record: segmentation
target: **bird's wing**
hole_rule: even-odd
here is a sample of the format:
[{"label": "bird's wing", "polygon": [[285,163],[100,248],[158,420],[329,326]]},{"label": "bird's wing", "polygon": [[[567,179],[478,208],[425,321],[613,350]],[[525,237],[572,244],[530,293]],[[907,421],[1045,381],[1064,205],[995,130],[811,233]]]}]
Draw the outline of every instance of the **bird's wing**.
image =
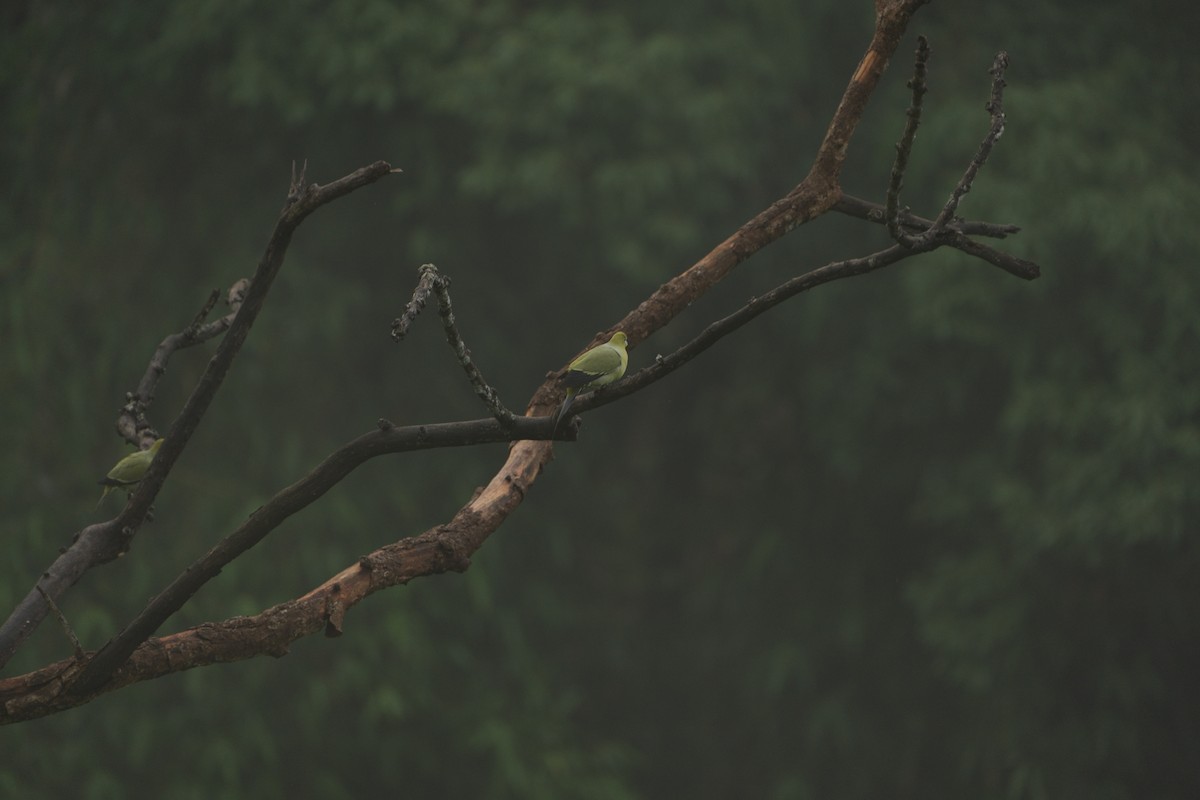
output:
[{"label": "bird's wing", "polygon": [[564,376],[561,382],[563,386],[569,389],[577,389],[585,386],[589,384],[597,378],[597,374],[578,370],[569,370]]},{"label": "bird's wing", "polygon": [[579,372],[597,376],[611,372],[619,367],[621,363],[621,353],[617,348],[607,344],[602,344],[585,353],[569,365],[569,372]]},{"label": "bird's wing", "polygon": [[610,374],[621,367],[620,353],[614,348],[603,346],[606,351],[591,351],[570,366],[561,383],[568,388],[579,388],[587,386],[603,376]]},{"label": "bird's wing", "polygon": [[117,463],[107,475],[107,479],[114,481],[119,485],[138,482],[144,474],[153,455],[148,451],[140,451],[127,456]]},{"label": "bird's wing", "polygon": [[112,488],[117,487],[136,485],[141,480],[123,480],[111,477],[107,477],[98,482],[98,485]]}]

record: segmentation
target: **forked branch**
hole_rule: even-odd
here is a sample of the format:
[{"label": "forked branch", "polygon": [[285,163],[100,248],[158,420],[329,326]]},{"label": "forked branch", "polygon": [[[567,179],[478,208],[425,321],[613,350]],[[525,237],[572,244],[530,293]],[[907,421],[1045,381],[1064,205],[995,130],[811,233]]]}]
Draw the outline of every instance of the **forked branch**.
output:
[{"label": "forked branch", "polygon": [[420,278],[412,299],[401,316],[392,322],[392,338],[397,342],[402,341],[407,334],[409,327],[426,304],[431,293],[436,296],[439,304],[439,311],[447,341],[468,378],[473,389],[501,425],[512,426],[517,417],[503,405],[496,390],[487,382],[472,360],[458,329],[449,294],[450,279],[439,272],[434,264],[425,264],[420,269]]},{"label": "forked branch", "polygon": [[0,667],[4,666],[50,610],[44,597],[58,599],[89,569],[112,560],[125,553],[166,478],[218,391],[257,317],[282,264],[293,233],[304,218],[323,205],[389,174],[392,167],[382,160],[325,185],[306,184],[303,168],[297,175],[294,167],[288,198],[248,289],[236,283],[231,293],[239,306],[226,326],[220,319],[210,328],[200,324],[212,306],[207,302],[202,312],[176,339],[169,337],[157,348],[131,409],[122,413],[122,420],[129,418],[136,432],[167,357],[180,347],[201,337],[228,330],[172,426],[152,464],[120,514],[112,521],[89,525],[76,534],[70,547],[56,559],[0,628]]},{"label": "forked branch", "polygon": [[[396,323],[401,336],[431,296],[437,296],[447,339],[494,419],[403,428],[387,423],[340,448],[303,479],[284,490],[168,586],[125,630],[95,655],[64,660],[23,676],[0,680],[0,722],[29,719],[83,703],[102,692],[183,669],[266,654],[281,656],[293,640],[320,630],[336,636],[344,629],[347,611],[371,593],[427,575],[466,569],[472,555],[520,504],[551,456],[552,411],[559,391],[551,377],[534,394],[524,418],[507,411],[474,366],[455,324],[444,276],[426,266],[411,303]],[[482,488],[445,524],[384,546],[349,566],[303,596],[261,612],[150,639],[154,631],[224,565],[258,541],[287,517],[309,504],[369,457],[407,450],[513,440],[506,461],[487,486]],[[797,226],[833,208],[889,225],[903,240],[880,252],[827,265],[795,277],[706,328],[695,340],[604,392],[580,397],[575,407],[580,411],[621,398],[668,374],[720,339],[784,300],[829,281],[870,272],[940,246],[956,247],[1027,278],[1036,274],[1036,265],[1010,263],[998,252],[968,237],[977,235],[1001,238],[1016,231],[1015,227],[955,220],[956,208],[987,153],[966,173],[937,219],[929,222],[897,207],[885,209],[842,196],[838,179],[850,139],[869,99],[911,16],[924,0],[877,0],[876,30],[869,47],[844,94],[808,175],[798,186],[748,222],[696,264],[662,286],[609,330],[622,329],[634,344],[665,325],[750,256]],[[261,306],[260,276],[269,262],[276,272],[292,229],[313,207],[312,198],[331,199],[388,173],[387,165],[373,165],[358,173],[326,187],[304,187],[302,176],[295,181],[262,265],[217,355],[228,345],[236,353],[241,315]],[[159,454],[175,443],[174,458],[193,429],[182,421],[191,410],[202,414],[207,403],[189,401]],[[151,500],[171,464],[155,465],[125,512]],[[993,118],[1003,118],[995,81],[1002,83],[1002,68],[993,83]]]}]

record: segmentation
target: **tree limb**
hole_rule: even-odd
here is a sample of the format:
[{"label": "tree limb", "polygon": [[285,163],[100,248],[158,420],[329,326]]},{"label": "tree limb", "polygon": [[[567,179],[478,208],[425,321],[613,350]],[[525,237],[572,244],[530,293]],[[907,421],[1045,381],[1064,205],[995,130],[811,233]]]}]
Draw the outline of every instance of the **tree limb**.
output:
[{"label": "tree limb", "polygon": [[[32,718],[85,702],[97,694],[170,672],[265,654],[283,656],[292,641],[321,629],[332,636],[342,633],[346,611],[370,593],[426,575],[467,569],[472,555],[518,506],[553,453],[544,440],[554,437],[550,415],[561,392],[551,374],[530,400],[527,417],[497,418],[472,422],[398,428],[387,422],[336,451],[308,475],[276,496],[166,588],[124,631],[94,656],[67,660],[0,682],[0,723]],[[147,638],[225,564],[257,542],[284,519],[312,502],[366,459],[388,452],[515,439],[503,468],[448,523],[378,549],[304,595],[249,617],[239,617],[153,639]],[[834,115],[808,176],[793,190],[745,224],[700,261],[658,289],[616,325],[634,344],[669,322],[748,257],[797,226],[837,206],[861,211],[861,201],[844,202],[838,181],[851,136],[876,85],[912,14],[926,0],[878,0],[875,34]],[[953,221],[953,210],[930,223],[896,211],[894,225],[907,240],[872,255],[830,264],[790,280],[709,327],[687,345],[613,387],[579,398],[580,411],[616,400],[664,376],[766,310],[803,291],[835,279],[863,274],[938,247],[981,248],[963,232],[1002,236],[1016,229]],[[402,319],[405,330],[432,292],[439,295],[448,340],[461,357],[467,352],[454,328],[445,281],[424,270],[421,283]],[[296,209],[304,200],[334,186],[300,188],[296,179],[275,233],[311,212]],[[281,257],[292,229],[277,244],[274,234],[263,261]],[[191,430],[181,424],[191,400],[160,451],[160,459],[179,430],[184,441]],[[150,472],[160,481],[170,466],[156,462]],[[250,296],[222,345],[228,344],[251,300]],[[154,492],[143,484],[129,506]],[[259,287],[257,273],[250,294]]]},{"label": "tree limb", "polygon": [[[899,221],[899,195],[920,120],[923,98],[927,90],[926,83],[927,65],[929,54],[928,43],[924,36],[919,36],[913,76],[907,84],[912,92],[912,103],[906,113],[907,121],[900,141],[896,146],[896,155],[890,176],[889,185],[886,194],[885,221],[893,240],[911,248],[915,243],[915,237],[903,230]],[[935,227],[936,223],[929,228]]]},{"label": "tree limb", "polygon": [[[88,569],[114,559],[126,552],[164,481],[204,415],[250,331],[281,265],[293,232],[303,219],[321,206],[390,174],[391,167],[381,160],[323,186],[304,184],[304,170],[297,175],[293,165],[293,178],[287,200],[263,256],[220,345],[172,426],[152,464],[120,514],[109,522],[89,525],[77,533],[70,547],[61,554],[37,582],[47,596],[58,600]],[[6,663],[47,614],[48,607],[40,590],[31,590],[0,628],[0,668]],[[156,359],[166,357],[191,336],[203,333],[198,318],[172,342],[164,341],[156,351],[138,392],[142,399],[152,397],[161,364]]]},{"label": "tree limb", "polygon": [[[830,210],[867,221],[886,225],[886,209],[884,205],[877,204],[854,196],[843,194]],[[957,219],[946,225],[947,229],[969,236],[983,236],[991,238],[1002,239],[1020,232],[1020,226],[1009,224],[999,224],[982,221],[974,221]],[[908,230],[918,232],[926,230],[933,225],[934,221],[914,214],[907,210],[901,209],[898,217],[901,225]]]},{"label": "tree limb", "polygon": [[[112,560],[127,551],[136,529],[132,524],[114,528],[114,522],[88,525],[74,535],[71,546],[63,550],[34,586],[18,604],[0,629],[0,666],[4,665],[50,611],[56,610],[55,599],[61,597],[92,567]],[[159,380],[166,370],[168,361],[177,350],[200,343],[216,336],[228,329],[241,306],[248,284],[245,278],[232,285],[227,295],[227,301],[232,310],[222,318],[207,324],[203,323],[220,296],[215,289],[192,322],[182,330],[165,337],[155,350],[135,392],[129,393],[116,423],[118,434],[137,447],[158,438],[157,430],[146,420],[146,413],[153,403]]]},{"label": "tree limb", "polygon": [[[841,195],[837,180],[853,133],[873,92],[911,17],[926,0],[876,0],[876,26],[867,51],[851,79],[836,110],[808,175],[796,188],[749,221],[695,265],[661,287],[616,326],[625,331],[633,344],[661,328],[745,259],[799,225],[828,210]],[[85,528],[78,541],[114,538],[123,527],[136,527],[203,414],[262,305],[296,225],[321,204],[389,173],[387,164],[380,162],[324,187],[303,186],[303,172],[293,180],[289,196],[240,311],[196,389],[122,515],[108,525]],[[541,442],[519,441],[511,447],[508,459],[489,484],[459,511],[451,523],[484,520],[473,526],[465,553],[471,554],[519,503],[551,457],[552,448]],[[85,697],[100,688],[136,646],[138,635],[123,637],[120,651],[109,646],[103,658],[92,659],[72,693]],[[534,395],[527,413],[541,417],[557,406],[558,386],[550,379]]]},{"label": "tree limb", "polygon": [[495,418],[503,425],[511,426],[517,417],[503,405],[496,390],[487,383],[473,361],[458,330],[448,290],[450,282],[449,277],[442,275],[433,264],[425,264],[419,270],[421,276],[413,296],[404,313],[392,323],[392,337],[397,343],[405,337],[411,324],[426,304],[430,293],[436,295],[447,341],[468,378],[474,390]]},{"label": "tree limb", "polygon": [[177,350],[196,345],[222,334],[230,327],[245,298],[250,280],[243,278],[234,283],[226,293],[226,302],[230,309],[226,315],[212,322],[204,323],[220,296],[219,290],[214,290],[189,326],[178,332],[165,337],[156,349],[136,390],[126,396],[126,402],[116,423],[118,433],[136,447],[147,446],[157,438],[157,432],[146,420],[145,413],[152,406],[160,379],[166,371],[168,362]]},{"label": "tree limb", "polygon": [[1006,85],[1004,77],[1008,64],[1007,52],[998,53],[989,72],[992,77],[991,93],[985,107],[991,117],[991,124],[978,149],[935,220],[923,233],[914,236],[903,233],[891,218],[895,215],[900,184],[904,170],[899,165],[906,164],[920,119],[920,96],[924,91],[924,66],[928,56],[928,49],[922,37],[917,57],[916,75],[912,83],[914,100],[905,133],[897,147],[898,155],[888,192],[887,213],[889,217],[889,227],[897,241],[908,246],[919,247],[943,236],[954,238],[962,236],[949,230],[962,198],[969,192],[977,174],[987,160],[995,144],[1003,133],[1006,119],[1003,107],[1003,91]]}]

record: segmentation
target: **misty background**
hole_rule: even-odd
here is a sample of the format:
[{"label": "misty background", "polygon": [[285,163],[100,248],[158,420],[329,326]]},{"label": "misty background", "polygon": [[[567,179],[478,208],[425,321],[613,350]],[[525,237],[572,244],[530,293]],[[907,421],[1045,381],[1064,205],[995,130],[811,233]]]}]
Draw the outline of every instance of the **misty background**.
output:
[{"label": "misty background", "polygon": [[[881,203],[904,118],[916,34],[931,40],[929,94],[902,200],[920,214],[936,214],[987,129],[988,69],[997,50],[1009,51],[1008,128],[959,213],[1024,229],[996,246],[1041,264],[1044,276],[1030,284],[955,252],[940,252],[801,295],[731,336],[662,383],[594,412],[464,574],[433,577],[375,595],[349,613],[343,638],[300,640],[287,657],[213,666],[126,688],[69,712],[0,730],[0,795],[91,798],[162,797],[731,798],[1193,798],[1200,795],[1199,602],[1200,242],[1195,4],[1162,0],[1139,5],[1070,2],[929,5],[918,12],[853,141],[842,184],[846,192]],[[271,496],[382,416],[402,424],[486,417],[427,311],[401,346],[387,335],[427,261],[448,275],[460,327],[477,363],[510,407],[520,410],[547,373],[801,179],[871,34],[871,2],[573,3],[350,0],[267,5],[208,0],[177,4],[44,2],[11,3],[0,15],[0,604],[7,613],[78,528],[116,512],[119,499],[94,510],[100,476],[127,450],[112,425],[160,339],[188,324],[211,290],[251,274],[285,198],[293,160],[320,184],[381,158],[405,170],[319,211],[304,223],[251,337],[127,556],[86,575],[61,605],[86,647],[98,648],[178,572]],[[371,549],[445,521],[503,464],[503,445],[374,459],[229,567],[159,632],[258,610],[305,592]],[[676,321],[631,352],[631,371],[678,346],[752,296],[812,267],[885,247],[885,228],[829,214],[757,254]],[[217,344],[172,359],[150,419],[165,432]],[[71,654],[62,630],[49,618],[5,672],[10,676]]]}]

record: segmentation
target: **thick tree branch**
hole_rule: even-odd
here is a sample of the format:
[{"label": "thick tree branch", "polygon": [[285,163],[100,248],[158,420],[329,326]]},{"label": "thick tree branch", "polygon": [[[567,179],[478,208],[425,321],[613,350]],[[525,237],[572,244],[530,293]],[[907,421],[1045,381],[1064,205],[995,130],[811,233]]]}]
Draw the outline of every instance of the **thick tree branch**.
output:
[{"label": "thick tree branch", "polygon": [[[640,390],[668,375],[692,360],[722,339],[783,302],[803,292],[832,281],[861,275],[881,269],[922,252],[898,245],[865,256],[831,263],[798,276],[763,294],[752,298],[737,311],[708,325],[698,336],[668,355],[656,357],[654,362],[610,387],[580,397],[574,404],[582,411],[608,404]],[[930,245],[927,249],[934,249],[937,245]]]},{"label": "thick tree branch", "polygon": [[[832,281],[866,274],[900,262],[905,259],[946,246],[968,251],[964,244],[982,246],[965,237],[935,240],[918,250],[898,244],[866,256],[830,263],[798,276],[763,294],[752,298],[735,312],[710,324],[695,338],[666,356],[658,355],[652,364],[608,387],[580,396],[571,407],[581,412],[611,403],[639,391],[660,380],[692,360],[722,339],[783,302],[803,292]],[[970,252],[1023,279],[1037,278],[1037,266],[996,251],[990,251],[1029,266],[1034,272],[1030,275],[1026,267],[1014,268],[1011,262],[998,263],[978,252]]]},{"label": "thick tree branch", "polygon": [[[0,724],[33,719],[84,704],[96,696],[137,682],[196,667],[265,655],[284,656],[293,641],[323,629],[330,636],[340,635],[346,610],[374,592],[423,576],[465,570],[488,522],[502,519],[507,512],[498,508],[485,520],[461,513],[449,523],[379,549],[304,596],[273,607],[251,617],[238,617],[143,642],[105,684],[90,693],[78,693],[78,679],[88,662],[69,658],[17,677],[0,680]],[[548,429],[553,423],[538,421]]]},{"label": "thick tree branch", "polygon": [[305,477],[279,492],[203,556],[192,564],[147,605],[142,612],[96,654],[72,691],[81,694],[94,693],[135,649],[177,611],[207,582],[218,575],[226,565],[258,543],[288,518],[317,500],[365,461],[386,454],[441,448],[508,442],[515,437],[550,438],[554,427],[551,419],[520,417],[507,424],[493,419],[414,426],[401,428],[385,423],[378,430],[363,435],[332,453]]},{"label": "thick tree branch", "polygon": [[[663,285],[616,324],[592,340],[591,345],[615,330],[624,330],[633,346],[667,324],[749,257],[792,230],[829,210],[842,195],[838,180],[852,138],[872,94],[897,47],[912,16],[928,0],[877,0],[876,5],[876,26],[869,46],[848,84],[833,116],[808,174],[798,186],[751,219],[694,265]],[[547,413],[557,405],[562,395],[549,386],[534,397],[535,413]]]},{"label": "thick tree branch", "polygon": [[[553,435],[553,417],[521,418],[510,427],[494,419],[401,428],[385,424],[334,452],[306,477],[276,495],[236,530],[185,571],[122,632],[89,662],[69,658],[29,674],[0,682],[0,721],[19,721],[70,708],[103,693],[180,670],[263,655],[284,656],[292,641],[324,629],[328,636],[341,635],[348,610],[374,592],[422,577],[467,569],[472,555],[523,497],[529,486],[508,474],[503,480],[512,484],[513,492],[483,492],[449,523],[376,550],[306,594],[252,616],[211,623],[153,640],[144,640],[225,565],[257,543],[285,519],[316,500],[365,460],[388,453],[506,441],[513,435],[542,439]],[[608,389],[583,395],[577,402],[584,410],[607,404],[640,390],[686,364],[715,343],[791,297],[825,283],[878,270],[920,253],[898,244],[867,256],[828,264],[797,277],[754,299],[730,316],[713,323],[689,343]],[[88,668],[109,660],[117,664],[107,680],[87,684]],[[119,655],[128,646],[128,658]]]},{"label": "thick tree branch", "polygon": [[[250,617],[240,617],[139,643],[105,681],[83,691],[85,672],[105,651],[91,660],[67,659],[24,675],[0,680],[0,724],[32,719],[82,704],[96,696],[129,684],[197,666],[244,659],[264,654],[283,656],[291,642],[324,628],[329,636],[340,634],[346,610],[374,592],[423,576],[467,569],[471,555],[514,509],[528,488],[520,479],[521,467],[516,474],[498,477],[511,491],[483,491],[448,523],[378,549],[302,597],[281,604]],[[494,418],[469,422],[398,429],[389,427],[363,436],[332,454],[312,474],[286,489],[184,573],[146,609],[134,624],[141,626],[155,624],[150,618],[174,604],[186,600],[191,572],[210,571],[260,540],[268,529],[312,501],[366,459],[387,452],[478,443],[485,432],[495,442],[506,441],[509,432]],[[553,428],[553,418],[517,418],[518,435],[549,437]]]}]

